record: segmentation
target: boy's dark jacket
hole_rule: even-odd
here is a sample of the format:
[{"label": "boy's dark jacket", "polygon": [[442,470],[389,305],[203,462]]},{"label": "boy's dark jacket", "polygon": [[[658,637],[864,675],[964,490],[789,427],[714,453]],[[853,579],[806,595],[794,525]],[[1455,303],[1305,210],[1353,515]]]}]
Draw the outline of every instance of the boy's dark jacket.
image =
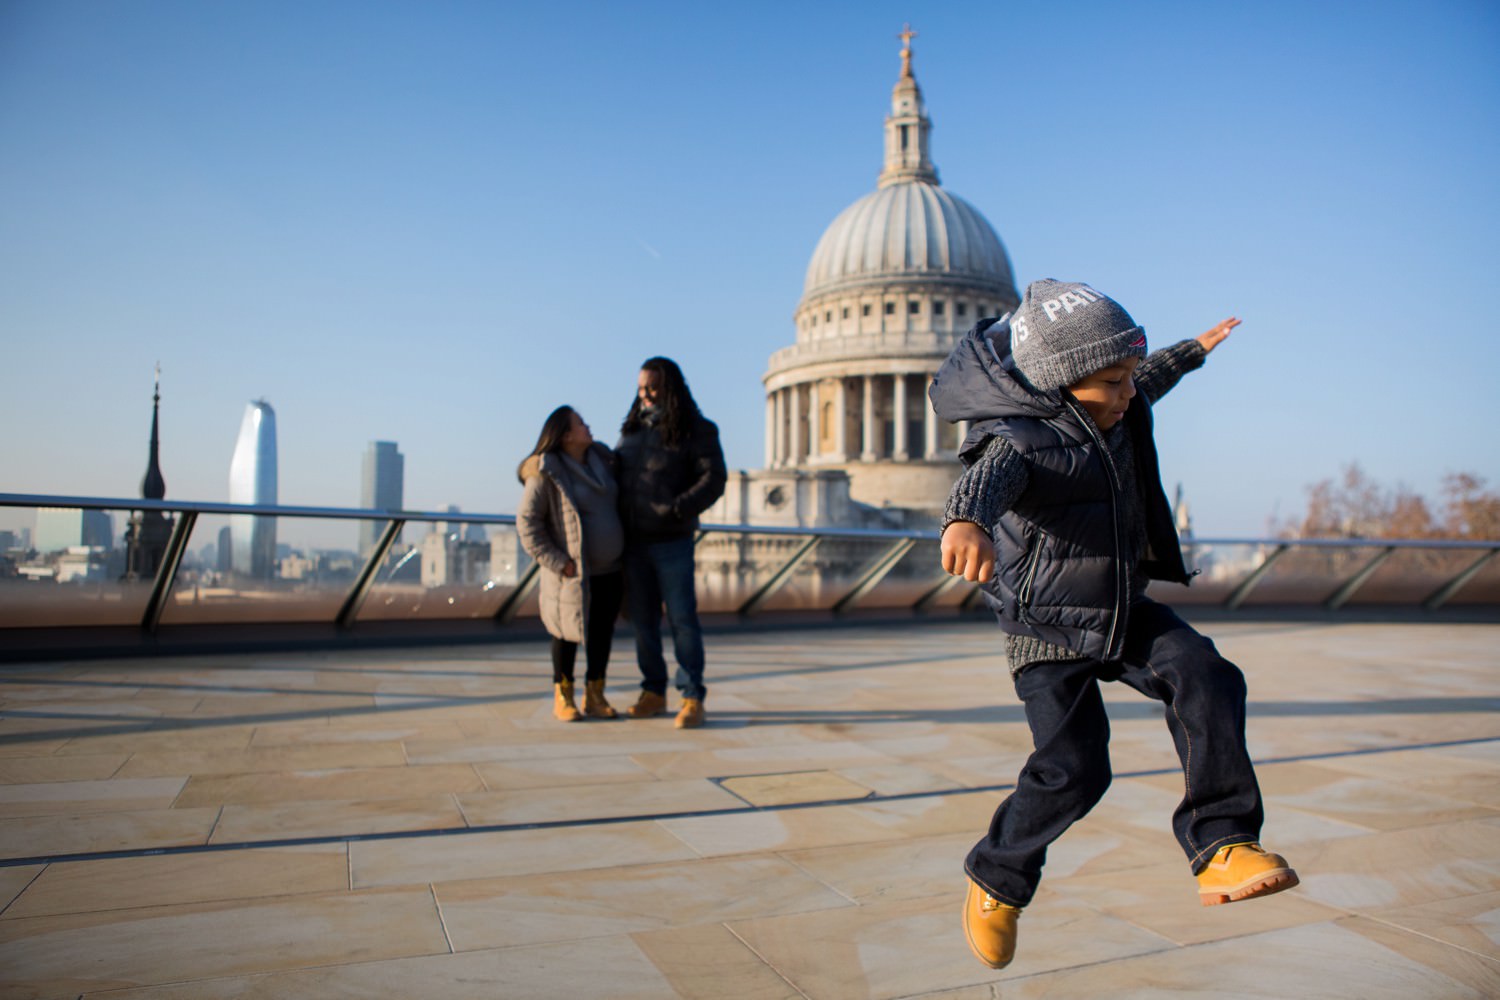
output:
[{"label": "boy's dark jacket", "polygon": [[1010,353],[1008,323],[989,319],[968,332],[945,361],[929,391],[936,414],[944,420],[972,422],[959,454],[966,466],[978,458],[990,438],[1003,435],[1026,463],[1028,484],[1020,499],[993,525],[982,525],[993,535],[997,568],[984,593],[1005,631],[1066,648],[1102,661],[1121,658],[1131,596],[1130,579],[1136,569],[1149,578],[1188,583],[1169,505],[1161,486],[1149,404],[1141,393],[1133,399],[1122,421],[1132,443],[1147,547],[1135,567],[1126,564],[1131,548],[1117,473],[1101,432],[1067,390],[1040,393],[1017,376]]},{"label": "boy's dark jacket", "polygon": [[617,445],[620,513],[627,538],[643,542],[667,541],[692,535],[698,527],[698,516],[722,496],[728,478],[716,424],[699,416],[685,441],[672,447],[664,443],[659,428],[646,423],[622,434]]}]

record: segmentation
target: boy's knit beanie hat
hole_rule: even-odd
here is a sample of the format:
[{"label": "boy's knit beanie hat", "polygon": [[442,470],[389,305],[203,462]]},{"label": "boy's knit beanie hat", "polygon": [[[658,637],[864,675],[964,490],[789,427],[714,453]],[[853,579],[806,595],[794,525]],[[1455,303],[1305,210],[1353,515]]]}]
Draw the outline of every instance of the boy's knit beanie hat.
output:
[{"label": "boy's knit beanie hat", "polygon": [[1144,358],[1147,352],[1144,331],[1117,302],[1083,284],[1044,279],[1029,284],[1011,320],[1011,351],[1017,370],[1038,390],[1049,391],[1073,384],[1090,374],[1133,357]]}]

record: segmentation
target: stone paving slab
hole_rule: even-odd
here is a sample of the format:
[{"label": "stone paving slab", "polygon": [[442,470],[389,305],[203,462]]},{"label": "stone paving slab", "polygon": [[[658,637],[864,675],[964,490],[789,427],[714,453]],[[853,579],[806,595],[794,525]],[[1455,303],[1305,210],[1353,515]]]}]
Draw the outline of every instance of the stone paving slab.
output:
[{"label": "stone paving slab", "polygon": [[[0,670],[0,998],[568,997],[711,998],[1351,997],[1500,997],[1500,625],[1241,621],[1203,626],[1250,679],[1249,738],[1267,803],[1266,841],[1299,868],[1302,887],[1264,900],[1204,909],[1168,825],[1183,784],[1158,705],[1107,685],[1116,780],[1100,806],[1052,847],[1043,887],[1024,915],[1015,965],[997,973],[973,960],[960,933],[961,861],[1026,759],[1030,738],[988,623],[874,624],[710,635],[708,726],[684,733],[666,718],[559,724],[551,718],[546,644],[31,664]],[[633,666],[622,642],[609,694],[621,708],[633,699]]]}]

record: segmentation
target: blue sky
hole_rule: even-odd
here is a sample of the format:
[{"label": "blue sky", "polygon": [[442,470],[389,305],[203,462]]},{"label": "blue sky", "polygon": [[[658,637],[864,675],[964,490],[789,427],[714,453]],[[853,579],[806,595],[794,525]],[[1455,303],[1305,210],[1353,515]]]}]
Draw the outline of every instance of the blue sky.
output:
[{"label": "blue sky", "polygon": [[917,29],[915,66],[934,124],[932,151],[945,186],[980,208],[1003,238],[1022,283],[1042,277],[1085,280],[1121,301],[1160,346],[1236,314],[1245,325],[1157,410],[1165,479],[1185,484],[1200,533],[1252,535],[1303,507],[1306,486],[1357,460],[1375,478],[1434,495],[1445,472],[1472,471],[1500,486],[1493,296],[1500,264],[1500,7],[1488,2],[1296,3],[658,3],[102,2],[3,0],[0,24],[0,491],[134,497],[144,468],[153,366],[163,365],[162,462],[170,499],[222,500],[244,404],[264,396],[278,412],[282,503],[356,507],[361,453],[371,439],[396,439],[405,455],[408,506],[509,512],[520,494],[513,470],[553,405],[570,402],[611,442],[645,356],[677,357],[707,413],[719,422],[731,468],[763,464],[763,374],[769,354],[793,341],[792,315],[816,238],[842,208],[874,188],[903,21]]}]

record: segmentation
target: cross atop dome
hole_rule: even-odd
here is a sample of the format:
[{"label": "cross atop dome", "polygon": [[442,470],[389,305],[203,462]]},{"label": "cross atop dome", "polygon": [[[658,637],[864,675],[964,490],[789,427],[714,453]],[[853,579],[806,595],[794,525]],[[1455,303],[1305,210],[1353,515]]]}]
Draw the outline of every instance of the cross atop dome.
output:
[{"label": "cross atop dome", "polygon": [[904,42],[901,54],[903,62],[901,75],[904,79],[913,77],[911,62],[912,54],[910,43],[913,38],[918,37],[918,33],[913,30],[908,22],[903,27],[903,31],[896,36]]}]

